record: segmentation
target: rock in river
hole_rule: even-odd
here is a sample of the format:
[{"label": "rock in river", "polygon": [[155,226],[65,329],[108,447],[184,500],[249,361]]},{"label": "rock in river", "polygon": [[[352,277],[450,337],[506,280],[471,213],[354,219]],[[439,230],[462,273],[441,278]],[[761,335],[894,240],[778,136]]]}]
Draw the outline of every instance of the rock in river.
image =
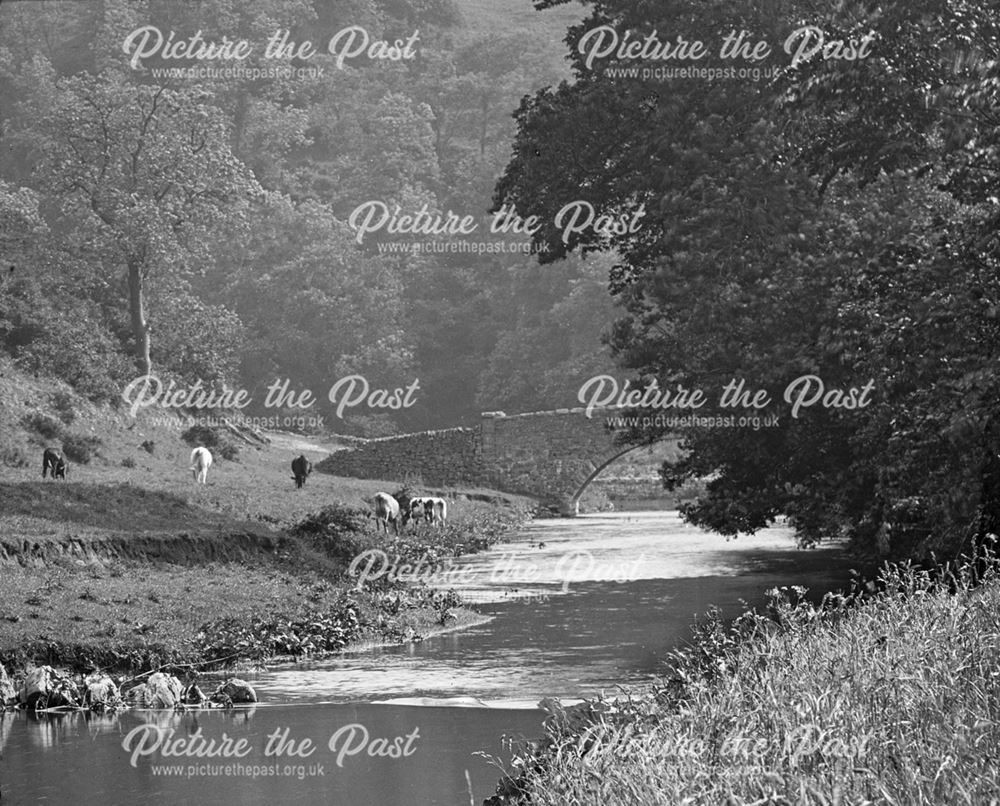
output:
[{"label": "rock in river", "polygon": [[50,666],[28,667],[23,681],[17,692],[17,701],[27,707],[39,709],[66,706],[75,707],[80,704],[80,695],[76,684],[68,677],[56,671]]},{"label": "rock in river", "polygon": [[95,672],[84,679],[83,705],[97,711],[117,705],[121,701],[117,685],[110,677],[104,674]]},{"label": "rock in river", "polygon": [[258,701],[255,691],[249,683],[238,678],[230,678],[217,688],[211,697],[212,701],[227,704],[255,703]]},{"label": "rock in river", "polygon": [[15,704],[17,700],[17,693],[11,680],[2,664],[0,664],[0,708]]},{"label": "rock in river", "polygon": [[130,703],[140,708],[160,709],[173,708],[182,703],[184,686],[176,677],[159,672],[150,676],[146,682],[128,690],[127,697]]},{"label": "rock in river", "polygon": [[192,683],[185,689],[183,696],[183,702],[188,705],[202,705],[208,698],[196,684]]}]

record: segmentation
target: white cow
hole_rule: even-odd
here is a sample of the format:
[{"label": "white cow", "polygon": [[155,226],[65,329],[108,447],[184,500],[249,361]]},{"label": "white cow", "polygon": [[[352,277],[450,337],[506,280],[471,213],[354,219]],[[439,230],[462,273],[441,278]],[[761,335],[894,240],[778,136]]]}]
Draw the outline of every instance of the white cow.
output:
[{"label": "white cow", "polygon": [[212,455],[208,449],[202,446],[198,446],[192,451],[190,462],[194,478],[197,483],[207,484],[207,472],[213,461]]},{"label": "white cow", "polygon": [[383,492],[377,492],[374,497],[374,516],[376,519],[376,530],[377,532],[380,524],[387,535],[388,532],[388,523],[393,522],[395,533],[399,534],[399,514],[400,509],[398,501],[390,494]]},{"label": "white cow", "polygon": [[443,498],[437,497],[426,497],[423,499],[424,509],[424,516],[428,523],[432,525],[443,526],[447,518],[447,503]]}]

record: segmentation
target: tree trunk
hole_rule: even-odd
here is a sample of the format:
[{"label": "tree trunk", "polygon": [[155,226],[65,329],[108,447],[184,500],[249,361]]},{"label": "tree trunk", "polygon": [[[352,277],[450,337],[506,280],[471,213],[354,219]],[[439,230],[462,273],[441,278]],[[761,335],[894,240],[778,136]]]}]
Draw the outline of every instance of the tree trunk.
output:
[{"label": "tree trunk", "polygon": [[488,128],[489,102],[485,95],[481,97],[481,109],[482,111],[480,136],[479,140],[480,154],[481,158],[484,158],[487,138]]},{"label": "tree trunk", "polygon": [[233,117],[233,122],[230,141],[232,151],[243,160],[247,161],[248,156],[243,153],[243,144],[245,140],[245,134],[248,116],[248,103],[246,95],[242,92],[237,94],[237,99],[235,111]]},{"label": "tree trunk", "polygon": [[133,334],[136,342],[135,349],[136,361],[142,375],[151,374],[150,342],[150,331],[144,310],[143,279],[139,262],[129,261],[128,269],[129,304]]}]

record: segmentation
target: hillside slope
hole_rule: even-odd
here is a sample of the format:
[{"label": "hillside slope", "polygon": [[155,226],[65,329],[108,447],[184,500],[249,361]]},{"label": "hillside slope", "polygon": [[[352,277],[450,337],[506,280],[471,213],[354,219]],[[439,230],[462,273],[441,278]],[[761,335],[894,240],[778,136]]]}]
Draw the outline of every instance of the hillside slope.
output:
[{"label": "hillside slope", "polygon": [[[140,412],[133,420],[126,411],[91,403],[60,382],[24,375],[8,361],[0,361],[0,598],[0,662],[18,666],[29,661],[135,670],[220,657],[266,657],[271,645],[261,639],[300,619],[330,623],[334,634],[350,621],[358,639],[391,640],[425,631],[447,618],[454,624],[477,618],[448,600],[439,606],[435,592],[399,590],[403,606],[388,614],[378,593],[355,591],[345,572],[347,561],[365,546],[380,545],[372,523],[363,515],[375,491],[397,491],[399,482],[345,479],[314,472],[301,490],[294,487],[289,464],[301,452],[316,462],[341,444],[337,438],[319,440],[286,433],[263,433],[264,441],[234,439],[218,453],[205,485],[195,484],[188,467],[191,447],[180,436],[186,425],[179,418]],[[451,518],[447,530],[412,537],[414,551],[439,550],[444,557],[473,540],[487,546],[519,518],[500,514],[502,497],[448,490]],[[72,460],[67,480],[41,479],[41,455],[44,447],[62,448]],[[303,535],[293,527],[305,521],[322,526]],[[254,638],[240,644],[241,630]]]}]

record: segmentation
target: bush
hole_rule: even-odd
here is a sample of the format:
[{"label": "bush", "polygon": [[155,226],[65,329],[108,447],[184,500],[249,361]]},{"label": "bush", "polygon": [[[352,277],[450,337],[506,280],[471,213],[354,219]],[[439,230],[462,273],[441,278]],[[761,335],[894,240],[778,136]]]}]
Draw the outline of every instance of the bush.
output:
[{"label": "bush", "polygon": [[95,401],[104,402],[120,399],[118,391],[134,372],[134,367],[122,349],[122,345],[101,320],[100,312],[85,301],[49,298],[43,289],[26,289],[22,287],[14,290],[6,305],[0,305],[0,347],[15,357],[17,364],[22,370],[56,377],[71,385],[77,393]]},{"label": "bush", "polygon": [[70,425],[75,421],[77,414],[73,395],[64,391],[59,391],[52,396],[51,401],[52,407],[61,421],[66,425]]},{"label": "bush", "polygon": [[126,457],[121,460],[121,466],[125,468],[131,469],[136,467],[136,461],[131,457]]},{"label": "bush", "polygon": [[202,424],[195,424],[181,434],[181,439],[191,447],[205,446],[216,456],[233,462],[239,455],[240,447],[223,432],[218,429]]},{"label": "bush", "polygon": [[236,461],[240,452],[240,448],[236,443],[230,442],[224,442],[218,446],[216,452],[222,458],[228,461]]},{"label": "bush", "polygon": [[216,430],[208,426],[200,424],[195,424],[181,434],[181,439],[191,447],[204,446],[211,449],[217,445],[219,440],[219,436]]},{"label": "bush", "polygon": [[368,513],[338,502],[325,508],[318,513],[308,515],[292,528],[292,532],[300,537],[312,538],[313,546],[346,567],[362,552],[372,547],[371,537],[365,533],[369,518]]},{"label": "bush", "polygon": [[318,513],[308,515],[291,529],[296,535],[311,535],[329,533],[348,534],[364,532],[369,516],[365,511],[338,502],[324,508]]},{"label": "bush", "polygon": [[260,617],[249,619],[226,618],[205,624],[196,637],[198,648],[206,659],[231,661],[238,657],[262,660],[280,654],[303,656],[340,650],[360,636],[361,628],[355,606],[345,598],[337,606],[322,610],[312,610],[297,618],[288,616]]},{"label": "bush", "polygon": [[29,430],[33,431],[45,440],[54,441],[58,441],[62,439],[64,434],[64,425],[59,420],[39,412],[35,412],[25,416],[21,423]]},{"label": "bush", "polygon": [[31,463],[26,449],[20,445],[5,445],[0,448],[0,464],[10,467],[19,468],[29,467]]},{"label": "bush", "polygon": [[102,444],[101,440],[95,437],[75,434],[68,434],[63,439],[63,452],[69,460],[82,464],[88,464],[95,455]]},{"label": "bush", "polygon": [[146,440],[141,443],[141,447],[149,454],[154,454],[155,448],[155,442],[152,440]]}]

